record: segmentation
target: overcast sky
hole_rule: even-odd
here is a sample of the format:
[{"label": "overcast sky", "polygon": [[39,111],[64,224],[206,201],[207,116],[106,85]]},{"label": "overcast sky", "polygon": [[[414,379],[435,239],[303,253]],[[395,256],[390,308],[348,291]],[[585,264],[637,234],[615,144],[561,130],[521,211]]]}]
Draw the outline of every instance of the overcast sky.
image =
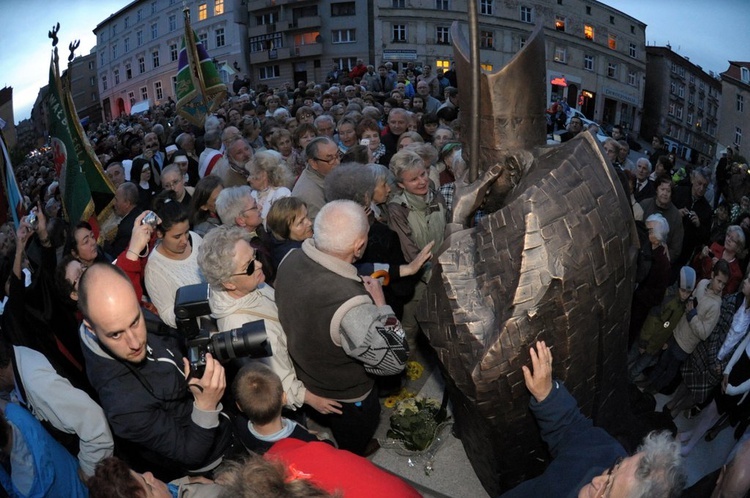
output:
[{"label": "overcast sky", "polygon": [[[51,45],[47,33],[56,22],[60,22],[61,64],[67,62],[68,44],[75,39],[81,40],[77,55],[87,55],[97,42],[92,31],[98,24],[130,2],[126,0],[70,0],[60,1],[38,0],[0,0],[0,16],[3,20],[3,27],[0,31],[0,87],[13,86],[14,114],[16,123],[28,117],[40,88],[47,84]],[[750,60],[750,0],[604,0],[605,3],[647,24],[646,38],[649,45],[666,45],[669,41],[673,50],[708,70],[720,73],[728,68],[727,60]]]}]

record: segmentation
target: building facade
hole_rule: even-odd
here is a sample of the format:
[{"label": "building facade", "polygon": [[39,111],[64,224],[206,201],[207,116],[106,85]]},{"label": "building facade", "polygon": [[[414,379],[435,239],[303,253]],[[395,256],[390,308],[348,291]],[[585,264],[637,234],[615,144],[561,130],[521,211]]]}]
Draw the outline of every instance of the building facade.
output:
[{"label": "building facade", "polygon": [[16,132],[16,128],[14,120],[13,99],[13,87],[5,87],[0,90],[0,119],[5,123],[2,127],[2,132],[7,146],[9,150],[15,146],[17,141]]},{"label": "building facade", "polygon": [[365,0],[347,1],[326,0],[320,1],[252,0],[247,2],[249,11],[248,32],[250,47],[249,57],[252,68],[254,84],[266,84],[270,87],[278,87],[288,82],[308,81],[323,82],[334,65],[341,69],[350,70],[361,57],[365,62],[374,60],[372,33],[374,18],[373,3]]},{"label": "building facade", "polygon": [[76,57],[73,61],[69,63],[68,68],[63,74],[69,71],[71,75],[70,84],[70,89],[78,117],[84,127],[90,123],[98,124],[102,122],[102,108],[99,96],[97,78],[98,74],[96,64],[96,53],[94,49],[89,55]]},{"label": "building facade", "polygon": [[242,5],[242,0],[191,0],[184,2],[176,0],[136,0],[99,24],[94,30],[97,37],[96,55],[99,91],[104,119],[108,121],[121,115],[128,114],[134,104],[147,101],[152,106],[176,99],[175,87],[179,52],[184,36],[183,3],[190,8],[192,26],[212,58],[225,82],[231,87],[233,74],[247,72],[247,33],[246,28],[247,8]]},{"label": "building facade", "polygon": [[642,135],[647,140],[655,134],[663,135],[669,150],[674,150],[681,159],[697,164],[712,164],[715,155],[719,120],[719,110],[722,97],[721,83],[712,74],[708,74],[698,66],[671,50],[669,46],[664,47],[648,46],[647,53],[646,95],[644,101],[644,120]]},{"label": "building facade", "polygon": [[[750,62],[736,62],[730,61],[728,69],[721,74],[721,91],[722,95],[720,109],[720,121],[718,135],[718,141],[721,147],[733,146],[737,148],[742,156],[748,157],[748,143],[750,143]],[[745,136],[743,141],[743,131]]]}]

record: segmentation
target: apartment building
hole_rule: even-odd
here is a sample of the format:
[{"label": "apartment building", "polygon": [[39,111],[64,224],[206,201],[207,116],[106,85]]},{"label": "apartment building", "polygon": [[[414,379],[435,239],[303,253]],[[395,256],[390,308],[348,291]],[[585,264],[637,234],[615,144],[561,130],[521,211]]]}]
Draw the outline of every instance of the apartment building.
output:
[{"label": "apartment building", "polygon": [[[748,143],[750,143],[750,62],[742,62],[730,61],[728,69],[721,74],[721,88],[720,123],[717,138],[719,143],[722,147],[735,146],[743,156],[748,157]],[[743,131],[745,135],[743,144]]]}]

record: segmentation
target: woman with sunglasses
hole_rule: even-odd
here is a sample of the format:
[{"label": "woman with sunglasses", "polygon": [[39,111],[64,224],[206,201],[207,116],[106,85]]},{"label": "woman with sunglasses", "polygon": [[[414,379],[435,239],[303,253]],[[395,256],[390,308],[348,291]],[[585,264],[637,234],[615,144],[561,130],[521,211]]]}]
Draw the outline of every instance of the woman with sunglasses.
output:
[{"label": "woman with sunglasses", "polygon": [[307,403],[322,414],[339,413],[341,405],[336,401],[314,395],[297,379],[294,367],[288,353],[286,336],[280,324],[273,289],[266,285],[262,265],[256,258],[256,251],[251,245],[251,238],[248,232],[238,227],[221,226],[207,234],[199,251],[198,260],[199,267],[211,287],[209,302],[213,314],[217,319],[219,331],[233,330],[251,321],[263,320],[273,355],[262,360],[281,378],[287,408],[295,410]]}]

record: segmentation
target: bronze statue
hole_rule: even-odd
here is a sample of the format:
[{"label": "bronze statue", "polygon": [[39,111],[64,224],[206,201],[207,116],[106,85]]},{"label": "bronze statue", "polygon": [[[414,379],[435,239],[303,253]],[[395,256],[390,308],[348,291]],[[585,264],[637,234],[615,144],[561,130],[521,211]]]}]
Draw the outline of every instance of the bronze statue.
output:
[{"label": "bronze statue", "polygon": [[[420,312],[420,323],[444,369],[456,420],[456,428],[474,468],[487,491],[493,496],[543,471],[547,456],[528,408],[528,398],[520,366],[528,361],[528,347],[539,339],[551,344],[559,361],[553,373],[567,385],[584,412],[605,428],[619,415],[628,412],[626,393],[626,340],[633,283],[637,238],[628,201],[614,170],[595,137],[587,132],[561,146],[545,146],[545,49],[542,29],[538,28],[522,51],[499,73],[481,75],[481,144],[478,165],[483,174],[471,187],[457,186],[451,231],[437,260]],[[466,41],[455,22],[452,31],[457,72],[469,75]],[[474,228],[464,228],[479,202],[473,195],[461,195],[464,190],[484,191],[492,183],[483,206],[490,213]],[[469,97],[464,90],[459,95],[464,110]],[[461,112],[462,128],[468,121],[468,112]]]}]

